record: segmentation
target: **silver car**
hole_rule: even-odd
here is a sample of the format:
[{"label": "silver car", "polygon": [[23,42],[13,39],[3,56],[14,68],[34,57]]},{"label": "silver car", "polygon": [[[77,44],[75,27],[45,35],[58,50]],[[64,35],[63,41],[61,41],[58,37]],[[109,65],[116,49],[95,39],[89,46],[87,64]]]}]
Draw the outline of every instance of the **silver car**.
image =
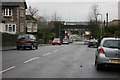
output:
[{"label": "silver car", "polygon": [[65,38],[64,38],[62,43],[65,44],[69,44],[69,40]]},{"label": "silver car", "polygon": [[95,53],[95,65],[97,70],[103,69],[101,68],[103,67],[120,67],[120,38],[103,38],[100,44]]}]

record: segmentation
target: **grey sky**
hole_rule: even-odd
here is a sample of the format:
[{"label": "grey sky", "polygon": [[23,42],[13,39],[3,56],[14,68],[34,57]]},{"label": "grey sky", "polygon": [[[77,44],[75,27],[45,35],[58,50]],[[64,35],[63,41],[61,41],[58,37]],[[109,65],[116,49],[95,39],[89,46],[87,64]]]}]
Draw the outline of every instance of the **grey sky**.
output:
[{"label": "grey sky", "polygon": [[[51,15],[53,15],[56,11],[57,13],[62,19],[62,20],[69,21],[69,20],[72,21],[87,21],[88,19],[88,15],[91,11],[91,7],[95,4],[98,4],[99,10],[102,15],[103,19],[107,18],[106,17],[106,13],[109,13],[109,21],[113,20],[114,19],[118,19],[118,1],[120,0],[105,0],[102,2],[98,2],[101,0],[83,0],[85,1],[81,0],[80,1],[76,0],[70,0],[69,2],[66,0],[60,2],[56,0],[57,1],[51,0],[49,0],[49,2],[46,0],[42,1],[44,0],[38,0],[40,1],[36,0],[36,1],[27,0],[27,5],[29,6],[36,7],[39,11],[39,15],[42,16],[47,16],[50,20]],[[101,19],[100,17],[99,15],[99,19]]]}]

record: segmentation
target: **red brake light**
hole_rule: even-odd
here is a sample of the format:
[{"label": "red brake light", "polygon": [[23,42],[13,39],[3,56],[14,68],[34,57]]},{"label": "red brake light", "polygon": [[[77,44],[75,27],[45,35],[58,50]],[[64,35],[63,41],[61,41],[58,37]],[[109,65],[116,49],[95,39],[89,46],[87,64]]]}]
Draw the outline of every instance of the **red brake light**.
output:
[{"label": "red brake light", "polygon": [[29,40],[16,40],[17,43],[31,43],[33,41]]},{"label": "red brake light", "polygon": [[33,41],[29,40],[25,40],[26,43],[31,43]]},{"label": "red brake light", "polygon": [[99,48],[98,51],[98,53],[103,53],[104,55],[104,49],[103,48]]},{"label": "red brake light", "polygon": [[21,40],[17,40],[15,41],[19,43],[20,41]]},{"label": "red brake light", "polygon": [[60,41],[57,42],[60,43]]}]

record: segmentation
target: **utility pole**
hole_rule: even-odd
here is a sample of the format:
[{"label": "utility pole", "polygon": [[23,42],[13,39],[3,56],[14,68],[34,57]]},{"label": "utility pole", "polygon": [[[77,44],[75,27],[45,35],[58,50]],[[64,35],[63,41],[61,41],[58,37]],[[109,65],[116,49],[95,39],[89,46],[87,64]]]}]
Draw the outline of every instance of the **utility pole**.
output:
[{"label": "utility pole", "polygon": [[104,19],[104,27],[106,23]]},{"label": "utility pole", "polygon": [[108,26],[108,13],[106,13],[106,26]]}]

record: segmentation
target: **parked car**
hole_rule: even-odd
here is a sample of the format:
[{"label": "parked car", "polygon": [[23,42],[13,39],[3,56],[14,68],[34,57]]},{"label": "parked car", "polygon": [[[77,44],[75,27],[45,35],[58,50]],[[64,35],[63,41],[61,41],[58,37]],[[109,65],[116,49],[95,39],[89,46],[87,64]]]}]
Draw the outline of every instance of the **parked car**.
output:
[{"label": "parked car", "polygon": [[60,45],[61,45],[62,42],[61,42],[60,38],[54,38],[52,42],[52,45],[57,45],[55,44]]},{"label": "parked car", "polygon": [[27,48],[30,48],[31,50],[35,48],[36,49],[38,49],[38,45],[37,40],[35,36],[31,34],[22,34],[18,35],[18,37],[16,41],[16,46],[18,51],[20,48],[25,48],[23,49]]},{"label": "parked car", "polygon": [[120,38],[103,38],[101,42],[99,47],[97,49],[95,53],[95,65],[97,70],[103,69],[101,68],[103,67],[107,67],[105,66],[112,67],[119,67],[120,69]]},{"label": "parked car", "polygon": [[84,41],[84,45],[88,45],[89,40],[85,39]]},{"label": "parked car", "polygon": [[69,37],[68,41],[69,43],[73,43],[73,38],[71,37]]},{"label": "parked car", "polygon": [[99,43],[98,40],[94,39],[92,39],[88,41],[88,47],[94,46],[92,47],[98,47]]},{"label": "parked car", "polygon": [[69,40],[66,38],[64,38],[62,42],[64,44],[69,44]]}]

